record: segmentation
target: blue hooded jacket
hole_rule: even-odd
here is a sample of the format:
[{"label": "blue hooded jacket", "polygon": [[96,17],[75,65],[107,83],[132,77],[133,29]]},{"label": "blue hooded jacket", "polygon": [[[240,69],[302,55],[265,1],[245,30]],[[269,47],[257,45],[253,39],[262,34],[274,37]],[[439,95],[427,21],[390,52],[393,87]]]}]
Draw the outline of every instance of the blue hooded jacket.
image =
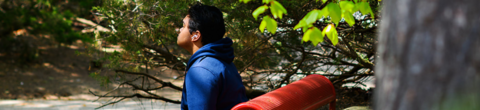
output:
[{"label": "blue hooded jacket", "polygon": [[215,42],[203,46],[192,55],[188,62],[185,79],[183,87],[181,105],[182,110],[229,110],[237,104],[248,100],[245,93],[245,88],[242,83],[242,80],[235,66],[232,62],[234,58],[234,52],[231,46],[233,43],[231,39],[227,37]]}]

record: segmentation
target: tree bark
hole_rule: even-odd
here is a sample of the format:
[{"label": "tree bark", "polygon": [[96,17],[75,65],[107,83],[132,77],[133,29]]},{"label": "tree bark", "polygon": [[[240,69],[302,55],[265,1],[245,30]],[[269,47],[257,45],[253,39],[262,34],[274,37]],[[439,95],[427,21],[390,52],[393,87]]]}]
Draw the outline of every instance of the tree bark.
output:
[{"label": "tree bark", "polygon": [[480,0],[384,0],[384,3],[379,33],[378,61],[375,68],[377,81],[375,95],[375,103],[374,108],[377,110],[480,110],[480,5]]}]

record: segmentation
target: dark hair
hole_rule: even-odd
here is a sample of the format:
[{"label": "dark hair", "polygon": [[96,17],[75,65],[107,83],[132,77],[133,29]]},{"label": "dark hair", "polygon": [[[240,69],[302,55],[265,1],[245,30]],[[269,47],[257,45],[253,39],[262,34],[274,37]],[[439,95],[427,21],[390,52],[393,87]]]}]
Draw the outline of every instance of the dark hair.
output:
[{"label": "dark hair", "polygon": [[222,39],[225,33],[225,26],[222,12],[217,8],[213,6],[204,5],[199,3],[197,3],[189,8],[188,13],[189,19],[190,17],[188,29],[189,28],[189,33],[199,30],[201,34],[202,38],[202,45],[205,45],[219,40]]}]

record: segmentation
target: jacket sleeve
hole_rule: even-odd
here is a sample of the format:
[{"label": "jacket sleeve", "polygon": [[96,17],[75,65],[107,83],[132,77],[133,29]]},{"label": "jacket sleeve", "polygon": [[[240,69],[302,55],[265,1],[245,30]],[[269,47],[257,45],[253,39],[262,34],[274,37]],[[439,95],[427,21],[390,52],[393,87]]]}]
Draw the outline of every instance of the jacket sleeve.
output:
[{"label": "jacket sleeve", "polygon": [[187,89],[186,93],[187,97],[188,109],[193,110],[216,110],[216,106],[218,94],[219,94],[218,81],[218,77],[206,69],[201,67],[191,67],[188,71],[186,75],[186,77],[185,84]]}]

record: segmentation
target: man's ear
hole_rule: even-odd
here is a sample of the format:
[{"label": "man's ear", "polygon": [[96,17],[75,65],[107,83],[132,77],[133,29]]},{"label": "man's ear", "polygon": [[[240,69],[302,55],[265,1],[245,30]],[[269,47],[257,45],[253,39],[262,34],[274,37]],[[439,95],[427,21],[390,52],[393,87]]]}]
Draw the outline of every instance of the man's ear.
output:
[{"label": "man's ear", "polygon": [[195,42],[200,40],[202,36],[201,35],[200,31],[197,30],[192,37],[192,41]]}]

